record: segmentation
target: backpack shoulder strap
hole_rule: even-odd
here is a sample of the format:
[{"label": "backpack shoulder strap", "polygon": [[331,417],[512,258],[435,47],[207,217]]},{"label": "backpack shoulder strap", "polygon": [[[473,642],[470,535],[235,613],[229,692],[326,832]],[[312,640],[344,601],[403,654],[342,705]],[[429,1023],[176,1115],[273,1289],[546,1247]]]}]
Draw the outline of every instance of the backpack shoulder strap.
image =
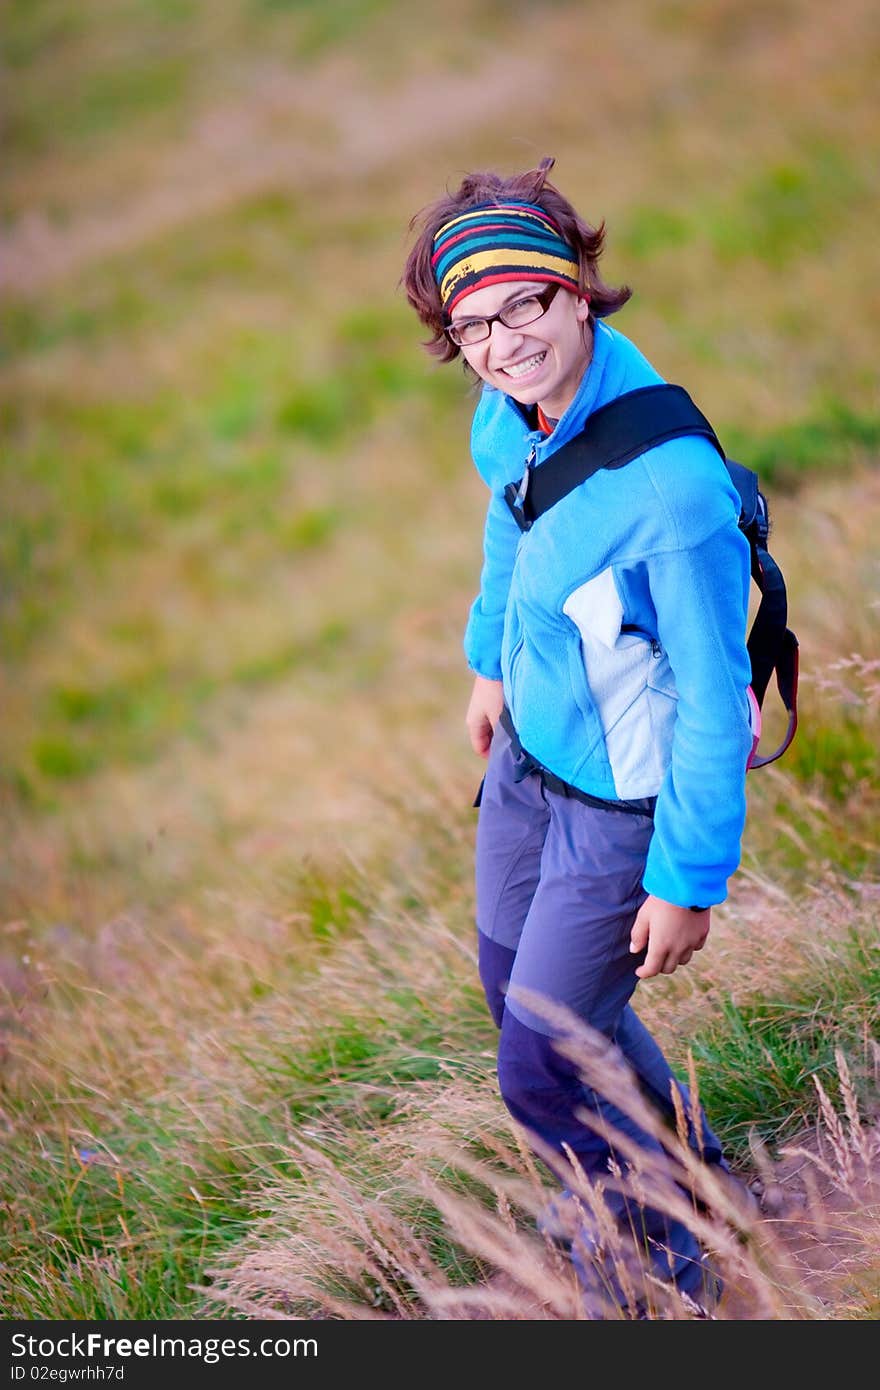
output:
[{"label": "backpack shoulder strap", "polygon": [[593,413],[580,434],[552,454],[539,468],[531,470],[527,467],[522,479],[505,487],[506,500],[520,528],[526,531],[537,518],[599,470],[620,468],[651,448],[675,438],[694,434],[706,437],[726,462],[724,452],[709,422],[682,387],[668,384],[659,384],[628,392]]}]

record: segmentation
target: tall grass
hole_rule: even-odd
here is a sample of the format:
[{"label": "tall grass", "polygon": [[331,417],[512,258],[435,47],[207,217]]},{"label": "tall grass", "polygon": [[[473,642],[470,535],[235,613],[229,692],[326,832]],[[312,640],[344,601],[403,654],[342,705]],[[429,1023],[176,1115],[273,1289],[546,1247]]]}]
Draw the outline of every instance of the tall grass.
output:
[{"label": "tall grass", "polygon": [[[838,1111],[817,1078],[818,1108],[815,1125],[775,1163],[755,1148],[766,1217],[744,1205],[687,1146],[687,1123],[677,1138],[652,1114],[625,1066],[609,1054],[608,1043],[566,1018],[566,1053],[578,1062],[582,1076],[663,1143],[667,1157],[649,1161],[619,1133],[608,1134],[618,1156],[604,1183],[589,1182],[573,1163],[562,1173],[568,1194],[568,1238],[595,1283],[589,1295],[567,1259],[565,1244],[538,1233],[549,1193],[520,1135],[502,1133],[460,1094],[453,1137],[437,1110],[396,1134],[396,1182],[353,1181],[329,1138],[295,1145],[303,1183],[276,1182],[265,1195],[267,1207],[233,1262],[213,1273],[204,1308],[219,1306],[262,1316],[436,1318],[687,1318],[701,1315],[700,1307],[655,1278],[637,1234],[621,1228],[608,1211],[604,1195],[615,1190],[683,1222],[699,1240],[726,1285],[720,1306],[707,1302],[714,1318],[805,1319],[873,1316],[877,1305],[878,1133],[863,1122],[846,1056],[838,1049],[835,1076],[843,1097]],[[584,1248],[579,1236],[584,1225],[599,1235],[599,1244]]]},{"label": "tall grass", "polygon": [[[141,1318],[208,1316],[579,1317],[583,1312],[565,1255],[533,1230],[549,1181],[505,1116],[494,1085],[494,1035],[476,984],[470,870],[478,766],[466,749],[460,633],[476,579],[484,494],[466,459],[470,393],[462,376],[429,363],[397,287],[410,215],[466,166],[520,167],[554,151],[560,185],[608,230],[607,276],[637,289],[619,322],[668,378],[686,383],[737,455],[761,470],[802,649],[802,728],[783,762],[751,776],[743,864],[698,965],[640,989],[639,1007],[679,1066],[693,1065],[704,1100],[737,1165],[765,1194],[765,1215],[731,1243],[729,1210],[700,1220],[732,1276],[720,1317],[868,1317],[877,1311],[875,1152],[878,664],[876,306],[869,295],[878,200],[872,15],[863,0],[825,6],[628,3],[587,16],[573,3],[503,5],[460,0],[431,15],[393,0],[319,7],[250,0],[51,4],[8,6],[9,156],[4,177],[0,637],[0,1064],[3,1307],[11,1316]],[[652,1316],[694,1314],[650,1289]]]},{"label": "tall grass", "polygon": [[[452,839],[435,828],[448,809],[435,803],[433,819],[409,820],[427,858],[415,872],[404,851],[380,873],[287,886],[287,916],[282,919],[250,902],[207,904],[169,926],[148,919],[109,922],[94,945],[59,937],[28,963],[12,1023],[6,1163],[14,1189],[9,1208],[17,1259],[7,1299],[23,1315],[147,1317],[195,1312],[207,1268],[235,1306],[271,1308],[275,1282],[254,1286],[264,1250],[296,1316],[337,1311],[342,1288],[352,1317],[374,1305],[378,1286],[344,1278],[372,1213],[409,1233],[408,1280],[419,1248],[430,1253],[434,1278],[478,1284],[497,1266],[450,1231],[434,1204],[441,1193],[475,1195],[456,1173],[455,1154],[488,1155],[518,1151],[495,1091],[493,1037],[475,982],[468,887],[448,877],[466,854],[466,825]],[[704,1101],[741,1169],[754,1172],[755,1152],[771,1156],[815,1123],[815,1077],[840,1113],[850,1113],[850,1093],[870,1112],[876,1093],[876,1055],[870,1046],[877,999],[875,912],[870,894],[824,888],[800,901],[756,884],[717,918],[709,960],[697,976],[672,979],[660,998],[645,990],[644,1013],[681,1065],[683,1038],[690,1039]],[[434,1315],[418,1283],[374,1306],[409,1316]],[[417,1183],[431,1173],[437,1188],[429,1202]],[[844,1091],[836,1057],[842,1049],[850,1064]],[[521,1145],[511,1171],[531,1169]]]}]

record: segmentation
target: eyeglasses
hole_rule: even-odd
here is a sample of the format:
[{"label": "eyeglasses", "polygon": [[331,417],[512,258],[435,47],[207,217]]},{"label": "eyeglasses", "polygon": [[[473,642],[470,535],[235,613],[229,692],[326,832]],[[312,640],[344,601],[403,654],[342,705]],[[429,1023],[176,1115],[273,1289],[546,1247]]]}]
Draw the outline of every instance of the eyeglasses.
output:
[{"label": "eyeglasses", "polygon": [[544,315],[561,287],[559,284],[550,284],[544,290],[513,301],[505,306],[500,312],[482,317],[462,320],[446,325],[444,331],[456,346],[471,346],[490,337],[493,323],[499,321],[506,326],[515,329],[523,327],[535,321]]}]

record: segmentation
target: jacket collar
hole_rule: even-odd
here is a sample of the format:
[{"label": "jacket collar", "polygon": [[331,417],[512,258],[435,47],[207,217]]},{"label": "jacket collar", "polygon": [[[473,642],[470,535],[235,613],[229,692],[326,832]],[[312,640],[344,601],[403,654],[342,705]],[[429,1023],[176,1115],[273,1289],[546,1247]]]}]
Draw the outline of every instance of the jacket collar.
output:
[{"label": "jacket collar", "polygon": [[575,396],[558,421],[551,435],[547,436],[532,425],[526,410],[510,397],[506,397],[509,406],[526,425],[530,432],[527,440],[535,450],[535,462],[539,463],[582,431],[590,414],[604,402],[607,392],[605,380],[612,342],[612,331],[597,319],[594,323],[594,340],[592,357],[582,377]]}]

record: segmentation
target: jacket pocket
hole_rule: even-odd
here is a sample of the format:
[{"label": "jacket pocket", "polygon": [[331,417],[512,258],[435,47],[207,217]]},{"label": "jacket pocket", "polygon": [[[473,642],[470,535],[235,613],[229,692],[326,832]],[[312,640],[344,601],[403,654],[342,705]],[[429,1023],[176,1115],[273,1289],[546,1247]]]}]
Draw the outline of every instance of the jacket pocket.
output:
[{"label": "jacket pocket", "polygon": [[667,655],[655,639],[651,639],[652,659],[649,664],[646,684],[649,689],[674,700],[678,700],[678,694],[673,673]]},{"label": "jacket pocket", "polygon": [[623,609],[609,568],[570,594],[564,609],[579,637],[579,654],[582,678],[601,726],[605,754],[618,796],[627,798],[656,794],[668,757],[671,722],[674,717],[677,694],[668,659],[653,634],[623,623]]}]

